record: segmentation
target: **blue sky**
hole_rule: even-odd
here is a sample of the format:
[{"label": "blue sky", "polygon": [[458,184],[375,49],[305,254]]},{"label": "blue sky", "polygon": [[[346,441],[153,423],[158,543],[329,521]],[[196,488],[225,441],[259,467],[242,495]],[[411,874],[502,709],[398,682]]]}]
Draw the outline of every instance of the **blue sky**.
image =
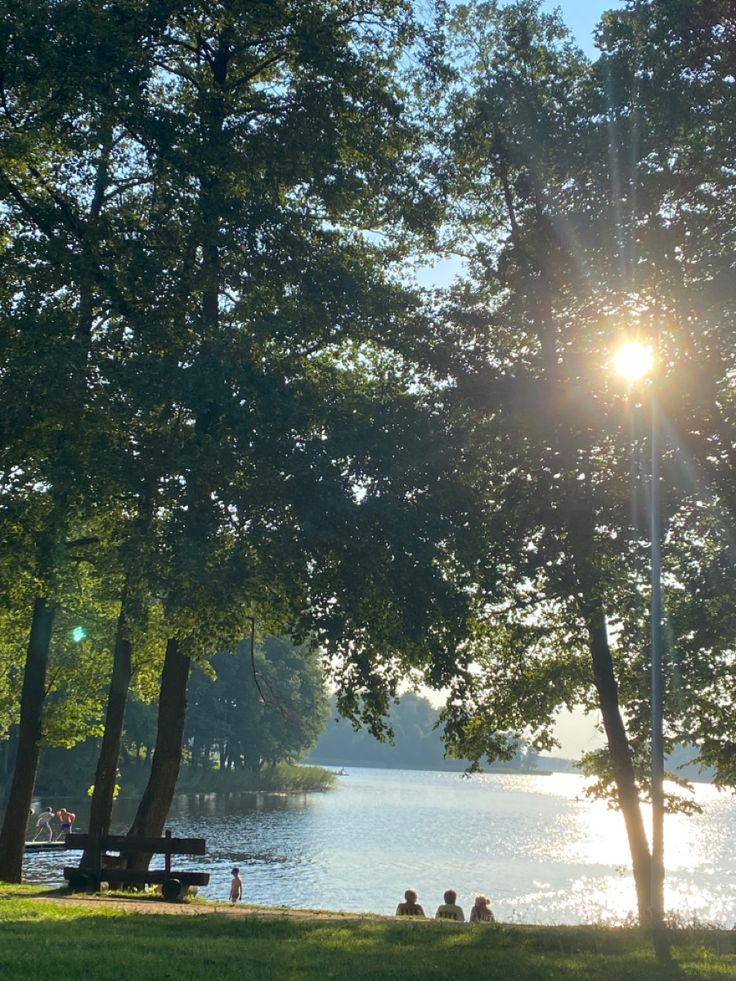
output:
[{"label": "blue sky", "polygon": [[542,7],[549,12],[559,8],[563,20],[571,31],[580,47],[591,57],[596,57],[596,50],[593,43],[593,33],[603,11],[614,9],[622,9],[625,5],[623,0],[545,0]]},{"label": "blue sky", "polygon": [[[570,30],[575,40],[588,56],[594,60],[597,56],[597,50],[594,45],[593,34],[603,12],[607,10],[622,9],[625,5],[625,0],[544,0],[542,6],[547,12],[559,11],[564,22]],[[457,258],[452,257],[439,260],[416,272],[416,280],[422,287],[433,288],[449,286],[461,270],[461,264]]]}]

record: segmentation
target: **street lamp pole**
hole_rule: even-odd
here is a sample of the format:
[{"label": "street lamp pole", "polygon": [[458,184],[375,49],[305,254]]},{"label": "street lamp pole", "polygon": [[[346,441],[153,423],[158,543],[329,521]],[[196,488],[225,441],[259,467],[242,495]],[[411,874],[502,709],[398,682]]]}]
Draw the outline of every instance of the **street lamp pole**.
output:
[{"label": "street lamp pole", "polygon": [[[652,821],[650,896],[650,916],[656,947],[666,956],[666,944],[664,938],[664,773],[663,705],[664,701],[661,565],[660,456],[660,427],[655,382],[653,378],[650,384],[651,411],[650,518],[651,558],[651,783]],[[618,374],[633,383],[653,374],[654,354],[652,347],[634,340],[621,346],[613,359],[613,366]]]},{"label": "street lamp pole", "polygon": [[663,693],[663,650],[661,582],[661,532],[659,467],[660,461],[659,438],[659,414],[655,394],[652,390],[651,397],[651,475],[650,498],[651,574],[651,791],[652,813],[651,900],[652,929],[659,930],[664,926],[664,786]]}]

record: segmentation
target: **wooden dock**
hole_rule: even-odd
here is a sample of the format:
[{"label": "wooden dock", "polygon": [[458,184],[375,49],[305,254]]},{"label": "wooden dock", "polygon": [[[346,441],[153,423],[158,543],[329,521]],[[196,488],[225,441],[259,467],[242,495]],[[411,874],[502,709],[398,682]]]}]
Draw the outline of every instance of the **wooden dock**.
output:
[{"label": "wooden dock", "polygon": [[59,849],[65,849],[65,842],[63,841],[25,841],[25,852],[48,851],[53,851]]}]

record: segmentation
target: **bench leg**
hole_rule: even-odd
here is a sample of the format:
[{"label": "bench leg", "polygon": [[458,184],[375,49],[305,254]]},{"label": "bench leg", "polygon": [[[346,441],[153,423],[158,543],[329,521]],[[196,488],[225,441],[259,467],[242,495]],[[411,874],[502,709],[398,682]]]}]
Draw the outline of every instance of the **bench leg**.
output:
[{"label": "bench leg", "polygon": [[69,890],[72,892],[88,892],[97,889],[97,883],[94,876],[85,872],[79,872],[70,876],[69,880]]},{"label": "bench leg", "polygon": [[180,880],[176,878],[169,878],[164,881],[162,885],[162,895],[165,901],[178,901],[183,897],[185,890]]}]

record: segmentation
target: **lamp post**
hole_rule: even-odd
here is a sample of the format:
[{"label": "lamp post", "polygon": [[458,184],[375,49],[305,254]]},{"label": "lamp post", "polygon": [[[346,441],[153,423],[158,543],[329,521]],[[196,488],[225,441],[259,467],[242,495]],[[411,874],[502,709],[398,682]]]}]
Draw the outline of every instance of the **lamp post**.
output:
[{"label": "lamp post", "polygon": [[[651,396],[650,534],[651,548],[651,790],[652,812],[651,869],[651,925],[655,933],[661,933],[664,923],[664,811],[663,666],[661,578],[661,518],[660,514],[659,465],[660,459],[658,410],[653,390]],[[651,346],[636,342],[628,342],[621,347],[613,358],[613,367],[618,374],[632,383],[652,375],[654,367],[654,354]]]}]

